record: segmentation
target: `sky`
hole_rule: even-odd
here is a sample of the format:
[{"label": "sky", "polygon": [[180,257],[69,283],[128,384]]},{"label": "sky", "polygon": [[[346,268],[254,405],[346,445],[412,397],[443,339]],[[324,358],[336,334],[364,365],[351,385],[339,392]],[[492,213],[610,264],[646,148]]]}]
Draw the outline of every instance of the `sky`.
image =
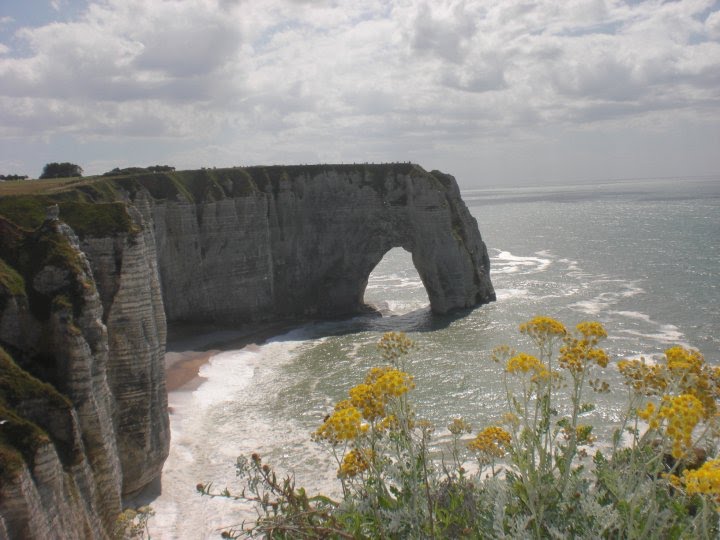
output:
[{"label": "sky", "polygon": [[87,175],[122,167],[167,164],[180,169],[244,165],[410,161],[455,175],[462,188],[597,181],[630,178],[720,175],[720,1],[700,0],[117,0],[0,0],[0,174],[40,175],[44,163],[69,161],[81,165]]}]

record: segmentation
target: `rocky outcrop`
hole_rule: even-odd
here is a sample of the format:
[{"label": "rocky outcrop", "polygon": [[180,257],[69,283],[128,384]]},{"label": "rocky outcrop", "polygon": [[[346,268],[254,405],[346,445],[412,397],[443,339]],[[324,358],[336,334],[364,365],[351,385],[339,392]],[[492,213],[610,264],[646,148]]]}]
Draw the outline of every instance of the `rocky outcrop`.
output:
[{"label": "rocky outcrop", "polygon": [[141,489],[159,475],[169,451],[170,438],[164,366],[166,324],[158,276],[153,228],[144,223],[140,214],[134,207],[128,207],[139,232],[122,233],[100,238],[88,236],[82,241],[82,249],[89,256],[104,309],[104,320],[108,330],[109,363],[108,368],[108,382],[117,405],[116,426],[118,447],[122,468],[123,494],[128,495]]},{"label": "rocky outcrop", "polygon": [[[0,252],[3,256],[5,282],[0,291],[1,344],[12,353],[13,359],[0,349],[0,410],[4,421],[0,427],[0,514],[10,537],[41,537],[49,531],[67,530],[58,537],[104,537],[121,506],[121,477],[113,414],[115,405],[107,380],[107,332],[102,320],[102,309],[87,259],[79,249],[78,239],[66,224],[50,219],[37,231],[27,235],[17,230],[5,237]],[[8,277],[24,281],[24,288],[9,286]],[[5,221],[0,228],[7,232],[12,228]],[[15,317],[21,324],[7,323]]]},{"label": "rocky outcrop", "polygon": [[263,320],[281,317],[328,317],[356,313],[363,309],[363,297],[369,274],[391,247],[402,247],[412,253],[413,261],[427,291],[433,312],[440,313],[476,306],[496,299],[489,277],[489,259],[475,220],[464,205],[454,178],[436,171],[429,173],[414,164],[308,167],[287,168],[275,167],[204,171],[204,175],[186,183],[205,186],[200,196],[179,192],[173,195],[153,193],[147,185],[158,178],[142,178],[131,195],[144,204],[146,221],[153,223],[158,247],[158,257],[166,314],[169,320]]},{"label": "rocky outcrop", "polygon": [[260,321],[284,318],[331,317],[364,311],[363,297],[369,274],[388,250],[401,246],[410,252],[436,314],[476,306],[496,299],[489,277],[489,259],[475,222],[461,199],[453,177],[410,164],[342,166],[264,167],[138,174],[78,183],[61,192],[0,200],[0,233],[0,538],[107,538],[124,496],[137,491],[159,475],[170,445],[164,366],[166,320]]}]

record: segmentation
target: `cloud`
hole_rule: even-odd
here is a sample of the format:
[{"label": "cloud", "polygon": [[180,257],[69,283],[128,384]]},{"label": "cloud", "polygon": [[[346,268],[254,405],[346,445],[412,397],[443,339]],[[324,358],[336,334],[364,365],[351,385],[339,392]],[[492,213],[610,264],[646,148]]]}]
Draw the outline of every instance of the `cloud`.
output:
[{"label": "cloud", "polygon": [[[207,148],[225,148],[219,155],[228,157],[235,151],[270,159],[272,152],[288,156],[328,155],[361,160],[360,153],[434,156],[452,146],[469,151],[489,141],[523,141],[552,133],[599,129],[626,123],[644,124],[648,118],[682,118],[686,125],[720,119],[720,14],[714,1],[702,0],[625,2],[620,0],[555,0],[489,2],[482,0],[382,0],[321,2],[306,0],[95,0],[74,20],[18,29],[15,39],[23,43],[23,55],[0,44],[0,134],[5,137],[47,138],[55,134],[83,139],[163,138],[195,142],[198,156],[207,156]],[[688,114],[689,110],[703,110],[703,119]]]},{"label": "cloud", "polygon": [[716,40],[720,40],[720,11],[715,11],[710,13],[706,19],[704,24],[704,28],[705,32],[709,39]]}]

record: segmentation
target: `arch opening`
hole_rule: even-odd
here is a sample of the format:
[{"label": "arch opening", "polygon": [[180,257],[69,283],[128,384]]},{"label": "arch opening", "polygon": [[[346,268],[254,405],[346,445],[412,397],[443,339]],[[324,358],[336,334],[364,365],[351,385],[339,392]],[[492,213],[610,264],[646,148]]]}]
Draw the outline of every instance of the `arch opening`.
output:
[{"label": "arch opening", "polygon": [[388,250],[369,275],[363,298],[363,302],[378,311],[383,315],[398,315],[425,308],[429,309],[430,303],[427,292],[418,272],[414,265],[411,253],[403,248],[398,247]]}]

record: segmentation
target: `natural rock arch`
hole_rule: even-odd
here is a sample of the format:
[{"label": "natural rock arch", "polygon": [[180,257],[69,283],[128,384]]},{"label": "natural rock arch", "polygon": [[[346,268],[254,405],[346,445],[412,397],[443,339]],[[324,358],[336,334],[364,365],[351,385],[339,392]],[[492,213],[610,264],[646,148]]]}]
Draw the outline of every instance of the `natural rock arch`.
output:
[{"label": "natural rock arch", "polygon": [[402,247],[411,252],[414,264],[426,289],[433,313],[440,313],[476,306],[496,299],[489,275],[489,259],[475,220],[464,205],[454,178],[434,170],[431,174],[413,164],[247,168],[218,182],[222,196],[207,200],[154,200],[148,209],[148,220],[154,222],[164,303],[168,320],[263,320],[281,317],[330,317],[355,313],[364,310],[363,296],[369,273],[392,247]]}]

